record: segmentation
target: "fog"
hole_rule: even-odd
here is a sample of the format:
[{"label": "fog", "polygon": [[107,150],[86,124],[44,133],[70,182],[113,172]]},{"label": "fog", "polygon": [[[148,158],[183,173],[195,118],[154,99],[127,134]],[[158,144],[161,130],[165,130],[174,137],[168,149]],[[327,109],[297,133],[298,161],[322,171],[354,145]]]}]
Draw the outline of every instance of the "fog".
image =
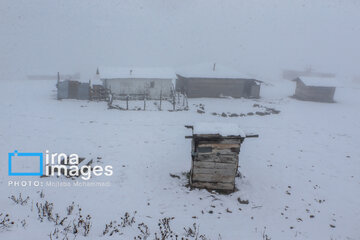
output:
[{"label": "fog", "polygon": [[0,79],[18,79],[25,78],[27,74],[66,72],[66,73],[81,72],[82,78],[87,79],[93,75],[97,66],[148,66],[175,67],[206,62],[215,62],[227,65],[242,71],[258,75],[264,78],[279,78],[281,70],[285,68],[303,69],[310,66],[316,70],[336,73],[342,75],[351,76],[359,74],[358,65],[360,61],[360,2],[356,0],[298,0],[294,1],[274,0],[255,0],[249,1],[225,0],[152,0],[94,1],[27,1],[0,0]]}]

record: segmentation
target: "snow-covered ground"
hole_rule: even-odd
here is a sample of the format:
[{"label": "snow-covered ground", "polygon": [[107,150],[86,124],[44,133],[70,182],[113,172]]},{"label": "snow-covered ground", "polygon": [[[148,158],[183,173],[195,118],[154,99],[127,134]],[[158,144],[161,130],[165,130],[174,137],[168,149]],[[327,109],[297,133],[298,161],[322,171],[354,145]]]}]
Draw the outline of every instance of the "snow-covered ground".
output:
[{"label": "snow-covered ground", "polygon": [[[0,154],[1,158],[0,177],[0,213],[8,214],[14,223],[6,228],[1,228],[1,221],[4,216],[0,216],[0,239],[50,239],[49,233],[65,227],[45,219],[39,219],[36,204],[47,201],[54,204],[54,213],[58,213],[61,218],[67,216],[66,224],[73,224],[77,209],[69,216],[66,209],[72,202],[81,206],[83,215],[91,214],[91,228],[88,236],[84,237],[79,233],[76,239],[131,239],[140,234],[138,224],[144,222],[149,228],[152,240],[154,232],[159,232],[158,221],[166,217],[175,217],[170,223],[172,229],[181,236],[185,235],[184,227],[189,228],[195,223],[200,226],[200,234],[205,234],[208,239],[263,239],[267,236],[272,239],[360,239],[360,110],[360,86],[340,88],[336,90],[335,104],[303,102],[288,97],[295,91],[293,83],[282,81],[274,82],[273,86],[262,86],[262,98],[258,100],[232,99],[189,99],[189,111],[170,112],[166,111],[132,111],[108,110],[105,102],[93,102],[73,100],[56,100],[55,81],[0,81]],[[187,182],[186,175],[191,166],[190,141],[183,137],[192,133],[183,126],[200,122],[238,123],[245,132],[258,133],[260,138],[246,139],[241,148],[239,170],[242,176],[236,179],[237,191],[229,195],[222,195],[204,190],[191,190],[186,187]],[[113,176],[94,176],[87,182],[110,182],[110,186],[94,187],[27,186],[23,187],[8,186],[8,181],[36,180],[41,182],[72,183],[76,181],[62,177],[39,178],[35,176],[9,177],[7,170],[8,153],[16,150],[23,152],[53,152],[76,153],[101,165],[113,165]],[[102,235],[106,225],[115,220],[119,222],[127,211],[132,217],[135,211],[135,224],[119,229],[120,233]],[[264,109],[253,104],[276,109],[282,112],[263,116],[222,117],[221,114],[246,114]],[[20,192],[25,199],[28,195],[30,200],[21,205],[8,198],[12,195],[18,197]],[[198,113],[200,103],[204,105],[204,113]],[[240,204],[239,200],[249,200],[249,204]],[[51,239],[56,239],[56,234],[52,234]],[[69,239],[73,239],[74,235],[69,234]]]}]

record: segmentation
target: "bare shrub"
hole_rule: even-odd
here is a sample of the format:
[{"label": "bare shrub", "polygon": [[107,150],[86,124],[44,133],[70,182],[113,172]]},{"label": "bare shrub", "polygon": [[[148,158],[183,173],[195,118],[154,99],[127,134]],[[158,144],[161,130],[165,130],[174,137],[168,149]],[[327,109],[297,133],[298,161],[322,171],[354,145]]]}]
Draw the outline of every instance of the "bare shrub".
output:
[{"label": "bare shrub", "polygon": [[150,235],[149,227],[144,223],[140,223],[142,224],[138,224],[138,229],[140,232],[140,234],[136,237],[133,238],[136,240],[136,239],[143,240],[147,240]]},{"label": "bare shrub", "polygon": [[29,199],[30,199],[28,195],[25,199],[23,199],[21,194],[20,192],[19,197],[15,197],[13,194],[11,197],[8,198],[10,199],[17,204],[24,205],[26,205]]},{"label": "bare shrub", "polygon": [[46,218],[50,221],[55,221],[55,219],[53,217],[53,203],[50,203],[47,201],[46,200],[44,204],[42,203],[37,202],[36,205],[38,213],[38,217],[41,222]]},{"label": "bare shrub", "polygon": [[74,207],[74,202],[72,202],[72,204],[67,207],[67,215],[71,215],[73,211],[75,206]]},{"label": "bare shrub", "polygon": [[107,235],[111,236],[116,233],[120,235],[122,235],[123,234],[121,230],[121,229],[129,226],[130,228],[135,222],[135,218],[136,210],[133,215],[132,217],[127,211],[121,219],[120,223],[114,220],[109,223],[110,224],[105,224],[105,229],[103,230],[103,234],[104,236]]},{"label": "bare shrub", "polygon": [[171,228],[170,223],[174,218],[175,217],[167,217],[169,218],[164,218],[160,219],[158,224],[159,230],[159,236],[158,233],[155,233],[155,240],[175,239],[177,239],[178,235],[174,234],[174,233]]},{"label": "bare shrub", "polygon": [[14,221],[11,221],[11,220],[9,216],[9,214],[6,214],[0,213],[0,230],[8,230],[14,225]]},{"label": "bare shrub", "polygon": [[195,223],[194,222],[192,227],[184,228],[185,232],[185,237],[190,237],[195,240],[208,240],[208,239],[204,234],[200,234],[200,226]]}]

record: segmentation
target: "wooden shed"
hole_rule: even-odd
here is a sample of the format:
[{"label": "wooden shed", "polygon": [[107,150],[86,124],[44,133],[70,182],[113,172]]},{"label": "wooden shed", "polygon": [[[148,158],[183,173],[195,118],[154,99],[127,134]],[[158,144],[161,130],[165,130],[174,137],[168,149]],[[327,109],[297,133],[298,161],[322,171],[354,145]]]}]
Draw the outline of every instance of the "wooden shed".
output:
[{"label": "wooden shed", "polygon": [[296,82],[296,86],[295,93],[293,97],[300,100],[310,101],[323,102],[327,102],[331,103],[334,102],[334,96],[336,88],[338,84],[335,79],[322,78],[306,77],[299,77],[293,80]]},{"label": "wooden shed", "polygon": [[193,129],[193,134],[185,138],[192,138],[192,161],[190,175],[190,185],[193,187],[230,192],[235,191],[235,177],[237,172],[239,155],[241,145],[246,137],[258,137],[258,135],[245,135],[243,131],[235,124],[201,123],[194,126],[185,126]]},{"label": "wooden shed", "polygon": [[240,98],[260,98],[260,91],[261,81],[255,79],[251,77],[226,67],[216,64],[212,65],[208,64],[209,65],[202,65],[194,66],[193,68],[181,69],[177,71],[176,91],[180,92],[191,98],[200,98],[204,97],[211,98],[227,97]]},{"label": "wooden shed", "polygon": [[176,90],[184,94],[190,98],[199,98],[203,97],[212,98],[226,97],[241,98],[260,98],[260,81],[254,79],[238,78],[219,78],[197,77],[185,77],[177,74]]}]

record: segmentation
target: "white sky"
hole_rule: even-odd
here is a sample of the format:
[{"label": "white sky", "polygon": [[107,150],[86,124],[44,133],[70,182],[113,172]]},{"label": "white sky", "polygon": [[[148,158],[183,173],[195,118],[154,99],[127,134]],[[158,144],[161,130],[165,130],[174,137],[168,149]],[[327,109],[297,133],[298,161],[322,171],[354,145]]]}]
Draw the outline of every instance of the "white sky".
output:
[{"label": "white sky", "polygon": [[84,79],[92,76],[98,66],[174,67],[209,62],[228,65],[239,70],[263,76],[279,76],[282,68],[303,68],[311,65],[316,70],[351,75],[359,74],[360,52],[360,1],[356,0],[220,0],[124,0],[120,1],[88,0],[61,1],[55,0],[32,1],[0,0],[0,79],[13,79],[24,78],[27,73],[55,73],[59,71],[66,73],[81,72]]}]

